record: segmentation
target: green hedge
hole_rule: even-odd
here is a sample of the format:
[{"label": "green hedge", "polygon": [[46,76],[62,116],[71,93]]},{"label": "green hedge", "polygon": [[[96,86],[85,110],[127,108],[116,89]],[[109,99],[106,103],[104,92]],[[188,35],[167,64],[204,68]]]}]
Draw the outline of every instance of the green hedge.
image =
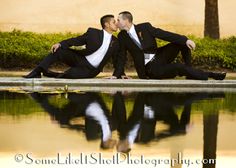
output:
[{"label": "green hedge", "polygon": [[0,68],[31,68],[33,67],[41,61],[43,57],[45,57],[50,51],[50,47],[54,44],[58,42],[71,37],[76,36],[76,34],[69,33],[45,34],[39,34],[31,32],[22,32],[18,30],[15,30],[11,32],[0,32]]},{"label": "green hedge", "polygon": [[[32,68],[37,64],[49,53],[51,45],[65,39],[72,37],[78,36],[80,34],[70,33],[59,33],[55,34],[51,33],[45,34],[41,34],[30,32],[22,32],[18,30],[15,30],[11,32],[0,32],[0,68]],[[190,36],[196,43],[197,47],[195,51],[193,51],[193,59],[192,63],[195,66],[207,67],[211,69],[220,68],[225,68],[233,70],[236,70],[236,37],[232,37],[225,39],[218,40],[214,40],[209,38],[201,38]],[[128,69],[133,67],[132,59],[130,57],[127,65]],[[158,40],[159,46],[165,45],[166,42]],[[181,60],[180,58],[176,61]]]},{"label": "green hedge", "polygon": [[201,65],[214,68],[216,67],[223,68],[227,68],[232,70],[236,70],[236,37],[230,37],[226,39],[216,40],[215,40],[208,38],[203,38],[189,37],[192,38],[196,43],[197,47],[195,51],[193,53],[193,64],[201,66]]}]

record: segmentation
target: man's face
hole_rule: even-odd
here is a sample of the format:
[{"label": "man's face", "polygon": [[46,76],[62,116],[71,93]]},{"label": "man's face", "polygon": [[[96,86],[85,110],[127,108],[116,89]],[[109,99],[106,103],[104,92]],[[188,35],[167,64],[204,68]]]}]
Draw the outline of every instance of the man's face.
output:
[{"label": "man's face", "polygon": [[107,25],[107,26],[112,32],[116,32],[118,29],[116,22],[117,21],[113,18],[111,18]]},{"label": "man's face", "polygon": [[120,30],[125,30],[123,29],[127,26],[128,20],[126,19],[127,20],[123,19],[122,14],[121,13],[118,17],[117,21],[117,25]]}]

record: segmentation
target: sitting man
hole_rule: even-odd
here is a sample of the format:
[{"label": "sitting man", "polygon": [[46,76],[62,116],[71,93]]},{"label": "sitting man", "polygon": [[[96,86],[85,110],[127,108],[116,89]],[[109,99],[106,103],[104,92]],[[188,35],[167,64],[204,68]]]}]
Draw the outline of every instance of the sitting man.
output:
[{"label": "sitting man", "polygon": [[[117,58],[116,58],[119,48],[119,44],[117,38],[112,35],[112,33],[117,31],[117,27],[116,22],[113,15],[106,15],[100,18],[100,22],[103,30],[92,28],[88,28],[87,32],[83,35],[65,40],[53,45],[51,49],[52,53],[45,57],[40,64],[27,75],[23,77],[28,78],[41,78],[41,73],[45,76],[51,77],[62,78],[69,78],[73,79],[80,78],[92,78],[97,76],[102,70],[105,65],[108,61],[111,56],[115,70],[113,75],[118,78],[121,76],[116,76],[115,74],[117,74],[116,69],[119,69],[119,67],[116,63]],[[53,72],[48,70],[49,66],[58,61],[67,64],[70,68],[63,73],[59,73]],[[84,46],[85,44],[85,49],[79,50],[74,50],[69,47],[74,46]]]},{"label": "sitting man", "polygon": [[[117,24],[121,31],[118,35],[118,39],[120,43],[120,53],[118,57],[119,61],[119,65],[125,66],[127,52],[128,50],[133,58],[134,64],[139,78],[144,79],[164,79],[173,78],[177,76],[186,76],[187,79],[206,80],[209,78],[212,78],[216,80],[222,80],[226,77],[226,73],[221,73],[207,72],[196,69],[191,67],[191,49],[195,49],[195,43],[191,40],[190,40],[185,36],[177,34],[162,30],[162,29],[153,27],[150,23],[143,23],[135,25],[133,22],[133,17],[131,13],[127,11],[119,13]],[[156,39],[158,38],[170,42],[170,43],[162,47],[157,47]],[[178,63],[174,63],[174,61],[177,56],[180,51],[181,53],[185,64]],[[113,79],[120,75],[118,74],[123,72],[122,68],[119,69],[122,70],[117,72],[112,78]]]}]

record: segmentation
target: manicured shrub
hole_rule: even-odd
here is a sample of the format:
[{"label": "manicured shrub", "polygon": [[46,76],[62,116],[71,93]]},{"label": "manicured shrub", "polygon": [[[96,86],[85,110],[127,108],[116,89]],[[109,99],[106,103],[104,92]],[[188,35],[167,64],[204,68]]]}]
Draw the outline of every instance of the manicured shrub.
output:
[{"label": "manicured shrub", "polygon": [[[31,68],[38,64],[50,51],[51,45],[71,37],[75,37],[79,35],[74,33],[54,33],[42,34],[30,32],[22,32],[18,30],[15,30],[11,32],[0,32],[0,68],[6,68],[10,69],[15,68]],[[188,37],[194,40],[197,46],[195,51],[192,52],[192,62],[194,66],[200,66],[209,69],[226,68],[232,70],[236,70],[236,37],[233,36],[228,38],[218,40],[214,40],[209,38],[201,38],[193,36]],[[132,58],[128,55],[128,62],[126,66],[129,70],[133,68],[133,63]],[[168,43],[158,39],[158,46],[162,46]],[[109,63],[107,67],[112,68],[111,63]],[[181,62],[181,56],[176,60]]]}]

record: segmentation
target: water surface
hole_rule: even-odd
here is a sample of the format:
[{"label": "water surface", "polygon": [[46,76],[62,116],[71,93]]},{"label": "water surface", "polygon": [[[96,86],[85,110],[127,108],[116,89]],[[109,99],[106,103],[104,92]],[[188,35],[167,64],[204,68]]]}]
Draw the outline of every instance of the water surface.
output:
[{"label": "water surface", "polygon": [[[87,92],[65,93],[25,93],[2,91],[0,94],[0,133],[1,137],[0,150],[0,163],[5,167],[18,166],[23,167],[34,159],[49,158],[54,158],[58,156],[58,153],[65,158],[69,155],[76,158],[81,156],[81,153],[88,156],[93,152],[97,158],[101,153],[103,158],[110,158],[118,152],[122,152],[122,157],[129,155],[130,157],[139,159],[142,155],[147,159],[175,159],[179,158],[191,160],[192,164],[179,164],[174,167],[234,167],[234,162],[236,154],[236,134],[234,130],[236,127],[235,119],[236,105],[236,93],[230,92],[125,92]],[[202,159],[216,159],[215,164],[195,164],[196,160]],[[152,163],[146,164],[126,164],[127,167],[155,167]],[[22,154],[24,160],[20,164],[15,161],[15,154]],[[48,165],[32,163],[30,167],[48,167]],[[162,164],[155,166],[158,167],[171,167],[170,164]],[[95,167],[111,166],[108,164],[100,164]],[[68,165],[74,167],[90,165]],[[50,164],[50,167],[59,166]]]}]

